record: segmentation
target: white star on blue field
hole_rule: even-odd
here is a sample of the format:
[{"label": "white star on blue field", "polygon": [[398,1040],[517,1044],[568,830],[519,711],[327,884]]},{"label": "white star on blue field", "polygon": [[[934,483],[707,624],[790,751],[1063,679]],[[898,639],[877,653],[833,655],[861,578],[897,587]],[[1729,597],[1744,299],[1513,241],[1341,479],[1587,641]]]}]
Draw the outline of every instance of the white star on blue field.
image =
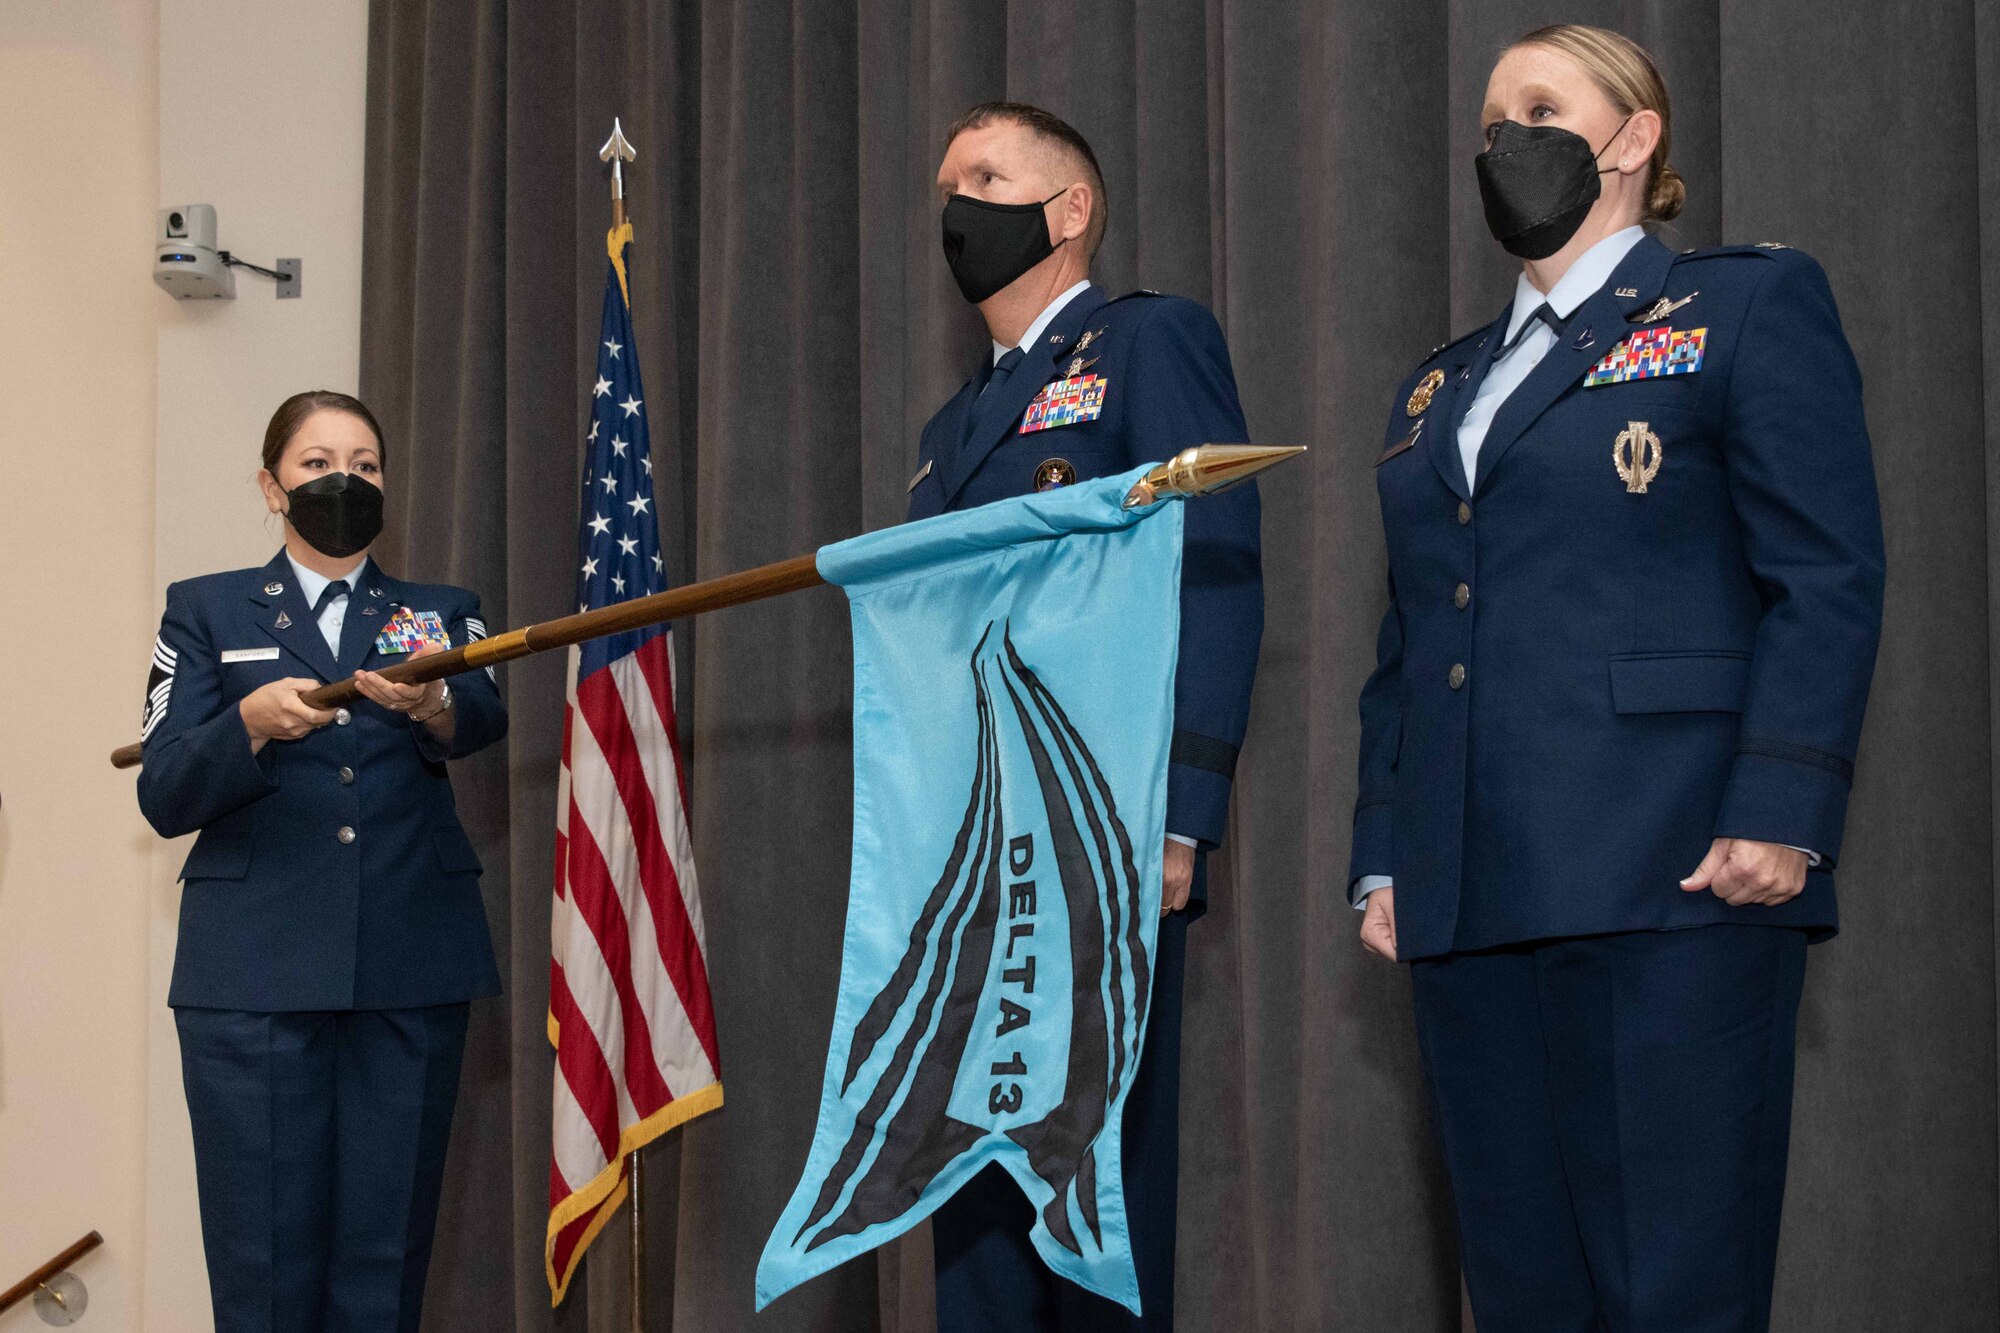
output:
[{"label": "white star on blue field", "polygon": [[[639,366],[631,347],[630,316],[614,269],[608,279],[591,406],[579,525],[578,610],[588,610],[663,591],[664,571],[652,494],[650,445]],[[583,644],[579,679],[669,629],[664,624]]]}]

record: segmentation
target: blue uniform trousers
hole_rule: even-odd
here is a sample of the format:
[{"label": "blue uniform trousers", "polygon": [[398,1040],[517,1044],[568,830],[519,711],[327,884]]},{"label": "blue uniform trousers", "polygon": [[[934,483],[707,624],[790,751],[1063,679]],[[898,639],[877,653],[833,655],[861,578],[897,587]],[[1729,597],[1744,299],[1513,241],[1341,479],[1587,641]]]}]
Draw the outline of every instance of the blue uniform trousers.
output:
[{"label": "blue uniform trousers", "polygon": [[202,1227],[217,1333],[336,1333],[417,1330],[467,1025],[467,1003],[408,1009],[271,1013],[185,1007],[175,1009],[196,1161]]},{"label": "blue uniform trousers", "polygon": [[1720,923],[1699,928],[1555,940],[1427,959],[1412,964],[1417,1030],[1454,1197],[1465,1277],[1480,1333],[1740,1333],[1767,1329],[1789,1140],[1796,1022],[1808,946],[1803,931]]},{"label": "blue uniform trousers", "polygon": [[[938,1333],[1118,1333],[1123,1330],[1171,1330],[1177,1217],[1179,1073],[1182,986],[1189,915],[1177,912],[1160,920],[1151,1003],[1139,1069],[1126,1100],[1122,1125],[1123,1185],[1143,1313],[1142,1318],[1053,1274],[1028,1242],[1035,1214],[1017,1182],[1000,1166],[988,1165],[938,1209],[933,1218]],[[1198,857],[1196,877],[1205,875]]]}]

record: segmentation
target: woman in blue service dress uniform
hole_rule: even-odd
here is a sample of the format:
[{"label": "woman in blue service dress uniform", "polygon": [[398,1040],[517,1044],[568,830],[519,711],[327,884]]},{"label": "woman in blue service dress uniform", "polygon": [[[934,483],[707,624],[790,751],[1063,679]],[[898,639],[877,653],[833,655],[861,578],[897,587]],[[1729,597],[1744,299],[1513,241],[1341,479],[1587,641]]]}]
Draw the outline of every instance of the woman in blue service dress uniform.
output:
[{"label": "woman in blue service dress uniform", "polygon": [[[390,684],[374,672],[400,659],[484,636],[476,595],[462,588],[399,581],[368,556],[382,525],[384,442],[369,409],[350,396],[320,390],[290,397],[270,419],[259,480],[269,511],[285,516],[285,547],[266,566],[195,578],[169,587],[144,713],[140,807],[161,836],[199,833],[184,866],[179,936],[171,987],[195,1150],[202,1229],[217,1329],[305,1333],[417,1329],[470,1001],[500,992],[479,886],[480,865],[456,815],[446,764],[501,738],[506,714],[492,678],[478,670],[419,687]],[[301,703],[301,692],[351,675],[364,697],[345,709],[318,710]]]},{"label": "woman in blue service dress uniform", "polygon": [[1837,929],[1833,875],[1879,633],[1885,558],[1860,383],[1824,272],[1802,253],[1775,243],[1676,253],[1642,228],[1678,214],[1685,188],[1670,166],[1668,94],[1646,52],[1617,33],[1566,24],[1533,32],[1503,53],[1487,84],[1477,176],[1490,230],[1524,265],[1512,300],[1495,321],[1433,353],[1398,389],[1376,467],[1392,584],[1374,672],[1361,694],[1362,740],[1350,883],[1370,949],[1411,963],[1417,1033],[1453,1195],[1467,1286],[1480,1333],[1766,1329],[1789,1140],[1796,1021],[1808,943]]}]

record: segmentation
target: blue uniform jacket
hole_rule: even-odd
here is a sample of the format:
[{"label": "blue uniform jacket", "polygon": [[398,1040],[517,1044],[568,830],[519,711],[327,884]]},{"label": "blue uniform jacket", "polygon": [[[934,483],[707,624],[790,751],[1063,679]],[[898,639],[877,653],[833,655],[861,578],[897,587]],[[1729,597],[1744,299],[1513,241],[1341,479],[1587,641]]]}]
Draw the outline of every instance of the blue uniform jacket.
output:
[{"label": "blue uniform jacket", "polygon": [[375,638],[399,606],[438,612],[457,647],[485,634],[476,596],[463,588],[402,582],[371,565],[348,602],[337,663],[282,551],[266,567],[211,575],[170,585],[149,686],[138,800],[147,819],[163,837],[200,831],[181,873],[184,884],[170,1005],[272,1012],[418,1007],[498,994],[499,986],[479,884],[480,863],[458,820],[444,761],[474,752],[506,734],[506,711],[493,681],[483,669],[451,677],[457,728],[448,751],[406,718],[363,699],[348,706],[342,719],[295,741],[272,740],[254,756],[237,704],[275,678],[313,677],[330,682],[404,659],[375,652]]},{"label": "blue uniform jacket", "polygon": [[[1833,877],[1879,633],[1885,556],[1860,380],[1821,267],[1798,250],[1760,245],[1676,254],[1649,236],[1634,248],[1494,417],[1468,488],[1455,431],[1506,328],[1506,317],[1435,353],[1399,388],[1375,466],[1392,581],[1374,672],[1361,694],[1362,738],[1351,874],[1393,877],[1399,952],[1407,959],[1536,939],[1736,922],[1835,930]],[[1679,889],[1719,835],[1807,847],[1823,857],[1800,896],[1780,907],[1729,907],[1711,893]],[[1593,367],[1632,333],[1706,330],[1700,369],[1588,386]],[[1425,402],[1432,370],[1443,380]]]},{"label": "blue uniform jacket", "polygon": [[[909,519],[919,519],[1034,491],[1042,464],[1064,459],[1078,481],[1121,472],[1198,444],[1248,442],[1226,342],[1210,311],[1192,301],[1144,291],[1113,300],[1093,284],[1056,315],[999,394],[977,438],[963,439],[967,413],[992,374],[990,357],[923,430],[918,473],[910,488]],[[1166,828],[1211,848],[1222,842],[1235,763],[1245,732],[1263,620],[1258,495],[1254,484],[1187,503],[1181,603],[1181,628]],[[1095,419],[1020,433],[1029,404],[1044,387],[1073,373],[1096,376],[1106,384],[1102,410]]]}]

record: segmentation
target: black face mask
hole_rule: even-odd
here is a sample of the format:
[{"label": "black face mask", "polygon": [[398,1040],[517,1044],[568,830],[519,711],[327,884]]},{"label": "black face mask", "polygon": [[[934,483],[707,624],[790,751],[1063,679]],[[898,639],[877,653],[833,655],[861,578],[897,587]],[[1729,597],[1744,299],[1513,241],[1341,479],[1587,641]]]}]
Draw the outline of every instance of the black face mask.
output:
[{"label": "black face mask", "polygon": [[345,558],[366,549],[380,533],[383,526],[384,493],[369,481],[349,473],[334,472],[285,492],[291,504],[286,518],[303,539],[316,550],[332,558]]},{"label": "black face mask", "polygon": [[[1508,119],[1497,126],[1490,146],[1476,158],[1476,171],[1486,219],[1491,232],[1507,251],[1525,260],[1542,260],[1559,251],[1576,233],[1601,193],[1597,154],[1583,137],[1556,126],[1527,127]],[[1606,146],[1625,128],[1622,122]]]},{"label": "black face mask", "polygon": [[942,212],[942,238],[945,257],[964,298],[977,305],[1000,291],[1054,252],[1043,209],[1066,189],[1037,204],[997,204],[957,194],[951,195]]}]

